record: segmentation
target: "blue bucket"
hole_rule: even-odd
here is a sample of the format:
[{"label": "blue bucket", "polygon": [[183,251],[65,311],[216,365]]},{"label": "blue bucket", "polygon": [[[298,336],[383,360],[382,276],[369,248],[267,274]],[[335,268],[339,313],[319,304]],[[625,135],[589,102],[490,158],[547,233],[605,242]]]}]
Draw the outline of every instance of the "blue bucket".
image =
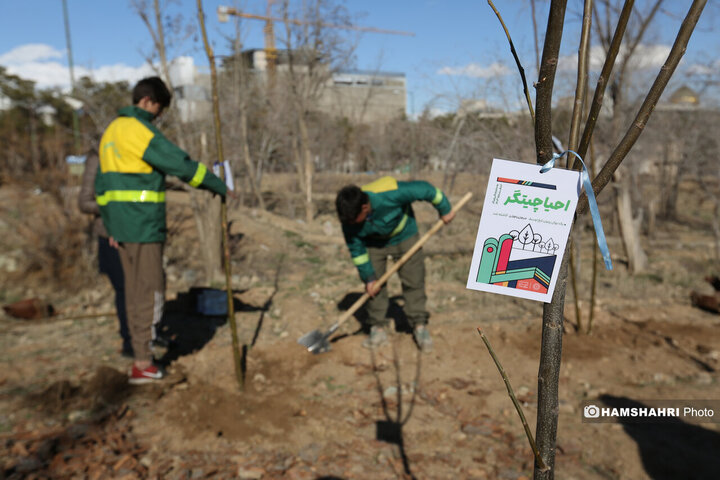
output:
[{"label": "blue bucket", "polygon": [[207,288],[201,290],[198,294],[196,308],[197,312],[203,315],[212,316],[228,315],[227,291],[223,290]]}]

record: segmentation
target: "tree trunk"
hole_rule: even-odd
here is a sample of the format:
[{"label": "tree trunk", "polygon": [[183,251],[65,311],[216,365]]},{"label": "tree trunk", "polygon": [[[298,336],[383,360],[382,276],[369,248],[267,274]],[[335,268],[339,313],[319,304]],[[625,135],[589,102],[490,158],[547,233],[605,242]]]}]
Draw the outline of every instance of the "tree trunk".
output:
[{"label": "tree trunk", "polygon": [[40,173],[41,169],[40,160],[37,131],[37,121],[32,107],[30,107],[28,111],[29,117],[29,134],[30,142],[31,162],[33,169],[33,173]]},{"label": "tree trunk", "polygon": [[298,167],[303,169],[303,175],[301,175],[301,183],[304,179],[304,184],[302,190],[305,196],[306,223],[311,223],[314,217],[314,206],[312,198],[312,185],[314,170],[314,166],[309,143],[309,137],[303,113],[300,113],[298,117],[302,153],[301,162],[302,164]]},{"label": "tree trunk", "polygon": [[[450,145],[448,148],[447,154],[443,165],[444,171],[442,189],[449,194],[451,190],[448,190],[448,180],[450,173],[453,155],[460,133],[466,121],[467,116],[463,114],[457,123],[456,123]],[[458,166],[457,164],[452,167],[453,172],[457,170]]]},{"label": "tree trunk", "polygon": [[[543,329],[538,380],[538,413],[536,431],[536,443],[541,457],[548,469],[543,471],[535,461],[534,476],[536,480],[552,480],[554,475],[558,417],[558,383],[561,359],[563,330],[562,326],[567,275],[567,263],[569,256],[566,248],[551,303],[543,306]],[[550,6],[541,66],[537,83],[535,133],[537,163],[544,163],[551,159],[553,152],[552,137],[552,96],[557,63],[562,36],[567,0],[553,0]]]},{"label": "tree trunk", "polygon": [[678,166],[678,164],[674,164],[668,169],[672,172],[671,174],[669,188],[666,195],[663,198],[664,204],[663,208],[664,212],[664,217],[670,220],[673,220],[677,218],[677,205],[679,190],[681,179],[681,170]]},{"label": "tree trunk", "polygon": [[641,222],[633,216],[631,204],[631,196],[629,182],[629,178],[624,175],[617,177],[616,202],[616,210],[620,227],[620,231],[628,260],[629,270],[632,274],[640,273],[646,270],[648,262],[647,256],[644,251],[641,244],[640,225]]},{"label": "tree trunk", "polygon": [[[647,268],[647,257],[640,242],[641,234],[638,224],[635,220],[632,210],[633,201],[632,174],[626,166],[621,166],[615,173],[616,188],[615,205],[623,246],[628,259],[628,269],[631,274],[641,273]],[[613,100],[613,114],[611,130],[611,138],[615,139],[619,134],[622,117],[621,107],[624,101],[621,88],[616,81],[612,84]]]},{"label": "tree trunk", "polygon": [[[217,220],[220,216],[220,199],[193,188],[190,193],[191,206],[196,224],[200,247],[204,262],[205,280],[211,286],[216,283],[222,283],[223,278],[222,265],[222,244],[221,231]],[[207,158],[207,139],[206,132],[201,132],[201,162]]]},{"label": "tree trunk", "polygon": [[241,125],[241,143],[243,151],[243,157],[247,170],[247,174],[252,192],[256,199],[260,209],[265,210],[265,206],[261,189],[257,182],[256,172],[251,159],[249,147],[247,127],[247,114],[245,104],[243,104],[241,112],[241,117],[240,121]]},{"label": "tree trunk", "polygon": [[[226,198],[222,198],[220,214],[220,230],[222,234],[222,246],[224,263],[225,286],[227,301],[227,319],[231,329],[233,352],[233,357],[236,377],[240,390],[244,389],[245,372],[244,365],[245,356],[240,356],[240,347],[235,316],[232,285],[232,266],[230,257],[229,234]],[[198,18],[202,32],[203,41],[210,66],[210,72],[213,113],[217,158],[221,165],[224,161],[224,152],[222,138],[222,127],[219,103],[217,81],[217,73],[215,65],[215,57],[208,40],[201,0],[197,0]],[[224,172],[221,166],[220,179],[225,180]],[[246,352],[244,345],[242,352]]]},{"label": "tree trunk", "polygon": [[211,286],[222,285],[223,280],[222,265],[221,231],[217,220],[220,215],[220,199],[210,195],[206,192],[204,192],[194,189],[190,192],[191,200],[191,205],[197,227],[200,247],[204,262],[205,281]]},{"label": "tree trunk", "polygon": [[645,231],[646,236],[649,238],[654,238],[655,234],[656,227],[657,213],[657,201],[654,199],[648,203],[648,214],[647,225]]},{"label": "tree trunk", "polygon": [[561,265],[551,303],[543,304],[543,315],[541,349],[538,377],[538,409],[536,431],[536,441],[540,455],[550,470],[542,471],[535,463],[534,479],[550,480],[554,479],[554,462],[555,458],[559,407],[559,379],[562,355],[562,344],[565,294],[567,286],[568,266],[570,243],[568,241]]}]

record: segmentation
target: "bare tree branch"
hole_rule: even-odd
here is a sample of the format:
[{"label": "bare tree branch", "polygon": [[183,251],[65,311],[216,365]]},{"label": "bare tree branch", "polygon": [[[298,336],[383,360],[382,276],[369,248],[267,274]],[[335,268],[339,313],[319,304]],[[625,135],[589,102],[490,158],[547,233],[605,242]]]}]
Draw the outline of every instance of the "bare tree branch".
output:
[{"label": "bare tree branch", "polygon": [[552,126],[551,117],[552,93],[558,60],[559,47],[562,35],[567,0],[551,1],[541,66],[536,87],[536,111],[535,134],[537,159],[537,163],[546,163],[552,156],[553,151],[552,140]]},{"label": "bare tree branch", "polygon": [[[677,36],[665,63],[658,74],[639,110],[632,124],[599,173],[593,181],[593,189],[596,195],[609,183],[613,174],[627,155],[643,131],[645,126],[657,103],[684,54],[689,40],[704,8],[707,0],[694,0],[681,26]],[[586,213],[588,207],[587,196],[583,194],[578,203],[577,214]]]},{"label": "bare tree branch", "polygon": [[[577,147],[581,118],[585,104],[587,87],[589,47],[592,21],[592,0],[585,0],[581,35],[581,39],[578,51],[578,67],[576,89],[568,145],[569,150],[574,151]],[[577,278],[578,272],[575,267],[575,241],[571,241],[570,254],[570,266],[571,284],[573,292],[576,316],[576,329],[582,332],[582,317],[580,308],[577,284]],[[575,155],[569,152],[566,164],[570,165],[570,158]]]},{"label": "bare tree branch", "polygon": [[[568,149],[573,150],[577,148],[582,115],[584,107],[586,95],[588,79],[588,54],[590,46],[590,38],[592,22],[592,10],[593,0],[585,0],[582,24],[581,40],[578,51],[578,66],[577,81],[568,145]],[[568,166],[570,163],[570,159],[572,154],[568,154]]]},{"label": "bare tree branch", "polygon": [[[533,111],[532,101],[530,97],[529,91],[527,86],[527,82],[524,69],[522,65],[515,49],[514,44],[507,28],[499,12],[496,8],[491,0],[487,0],[489,5],[493,10],[498,18],[504,30],[510,46],[511,52],[514,58],[520,74],[526,99],[533,124],[535,123],[535,115]],[[534,9],[534,2],[533,7]]]},{"label": "bare tree branch", "polygon": [[[606,86],[608,82],[626,30],[628,21],[633,8],[634,0],[626,0],[616,26],[615,33],[609,48],[596,86],[590,111],[588,115],[582,137],[577,151],[580,157],[584,158],[586,153],[601,109]],[[577,158],[573,165],[573,169],[577,171],[580,167],[580,162]]]}]

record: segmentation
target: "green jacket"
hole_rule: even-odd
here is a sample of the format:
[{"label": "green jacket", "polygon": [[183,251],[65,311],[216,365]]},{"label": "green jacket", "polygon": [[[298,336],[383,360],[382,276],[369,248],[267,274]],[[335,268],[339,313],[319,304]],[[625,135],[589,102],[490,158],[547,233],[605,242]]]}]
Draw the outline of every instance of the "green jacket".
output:
[{"label": "green jacket", "polygon": [[100,165],[95,180],[95,193],[101,216],[109,235],[119,242],[141,243],[164,242],[166,237],[165,174],[176,176],[193,187],[207,189],[224,196],[228,187],[202,164],[191,160],[185,152],[168,140],[151,122],[152,114],[135,106],[119,109],[119,115],[105,130],[100,143]]},{"label": "green jacket", "polygon": [[411,204],[415,201],[423,200],[431,203],[442,217],[451,211],[451,205],[446,195],[439,189],[424,181],[400,182],[391,177],[384,177],[360,188],[368,194],[371,207],[371,212],[365,221],[359,224],[342,225],[344,237],[354,263],[363,282],[376,280],[375,273],[369,258],[367,247],[381,248],[390,245],[396,245],[419,232]]}]

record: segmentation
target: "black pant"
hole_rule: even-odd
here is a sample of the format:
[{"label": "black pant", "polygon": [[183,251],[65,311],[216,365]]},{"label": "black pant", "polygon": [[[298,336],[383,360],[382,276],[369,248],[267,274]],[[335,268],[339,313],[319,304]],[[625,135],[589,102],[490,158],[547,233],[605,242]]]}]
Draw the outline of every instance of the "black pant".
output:
[{"label": "black pant", "polygon": [[123,351],[130,352],[133,350],[131,341],[131,337],[128,326],[125,296],[124,277],[122,266],[119,255],[118,250],[109,245],[108,237],[98,236],[98,250],[99,272],[107,275],[115,292],[115,302],[117,315],[119,322],[119,332],[123,340]]}]

